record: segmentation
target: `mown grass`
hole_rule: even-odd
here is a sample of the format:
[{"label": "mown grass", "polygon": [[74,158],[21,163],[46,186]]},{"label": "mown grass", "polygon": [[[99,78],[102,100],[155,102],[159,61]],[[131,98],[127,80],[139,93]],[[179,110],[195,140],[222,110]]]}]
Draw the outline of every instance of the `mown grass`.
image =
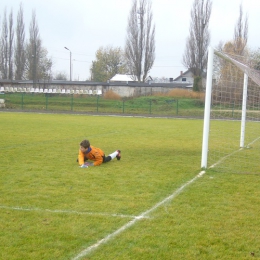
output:
[{"label": "mown grass", "polygon": [[178,96],[177,93],[180,95],[183,94],[178,92],[173,95],[159,96],[160,95],[131,98],[119,98],[110,92],[103,97],[99,96],[92,96],[80,94],[71,95],[57,94],[47,94],[25,93],[7,93],[2,96],[5,100],[5,105],[7,109],[35,110],[44,111],[71,111],[91,113],[95,112],[104,113],[131,114],[146,114],[172,116],[197,116],[202,117],[204,109],[204,101],[197,96],[189,94],[186,90],[186,96]]},{"label": "mown grass", "polygon": [[[163,200],[196,176],[200,171],[202,128],[203,120],[184,120],[160,118],[134,118],[55,114],[0,113],[1,136],[0,141],[1,158],[0,173],[1,182],[0,211],[0,243],[1,259],[73,259],[83,250],[111,234]],[[206,174],[194,181],[172,200],[168,201],[150,213],[148,218],[141,219],[133,225],[86,255],[81,259],[252,259],[251,251],[259,258],[260,251],[258,242],[260,238],[259,217],[259,175],[239,175],[208,170]],[[79,168],[76,162],[79,141],[88,137],[93,145],[100,147],[108,154],[117,149],[122,149],[122,159],[113,161],[103,165],[86,169]]]}]

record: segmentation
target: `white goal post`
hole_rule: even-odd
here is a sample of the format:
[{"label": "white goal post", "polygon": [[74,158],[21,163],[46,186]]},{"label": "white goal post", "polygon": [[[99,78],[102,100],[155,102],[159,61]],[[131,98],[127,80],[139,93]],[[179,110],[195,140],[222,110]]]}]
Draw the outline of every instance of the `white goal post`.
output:
[{"label": "white goal post", "polygon": [[[260,101],[260,72],[253,68],[254,63],[247,58],[233,55],[217,51],[210,47],[208,48],[208,59],[204,115],[203,136],[202,145],[201,168],[213,168],[216,164],[229,165],[228,171],[232,171],[239,163],[248,163],[248,165],[238,166],[238,168],[248,171],[252,171],[260,173],[260,152],[259,154],[260,146],[260,109],[259,105]],[[209,156],[216,154],[215,157],[209,164]],[[245,150],[254,147],[254,152],[245,152]],[[250,164],[254,164],[252,168]],[[249,156],[252,156],[251,160]]]}]

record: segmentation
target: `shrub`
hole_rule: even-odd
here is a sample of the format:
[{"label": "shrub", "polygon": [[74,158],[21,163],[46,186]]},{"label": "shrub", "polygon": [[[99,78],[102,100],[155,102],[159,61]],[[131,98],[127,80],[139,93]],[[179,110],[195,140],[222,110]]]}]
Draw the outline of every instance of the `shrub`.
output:
[{"label": "shrub", "polygon": [[205,93],[192,91],[189,90],[176,88],[172,90],[167,93],[167,96],[173,97],[184,98],[201,99],[203,100],[205,95]]},{"label": "shrub", "polygon": [[119,100],[121,100],[121,96],[111,90],[107,91],[104,95],[104,99]]}]

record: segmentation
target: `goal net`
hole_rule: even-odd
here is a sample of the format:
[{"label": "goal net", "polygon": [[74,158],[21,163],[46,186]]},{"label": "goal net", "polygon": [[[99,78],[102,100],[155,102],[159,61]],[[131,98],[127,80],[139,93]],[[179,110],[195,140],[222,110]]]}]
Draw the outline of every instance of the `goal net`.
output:
[{"label": "goal net", "polygon": [[209,48],[205,104],[204,119],[202,153],[201,168],[214,168],[216,171],[225,172],[251,174],[260,174],[260,71],[254,69],[256,65],[254,61],[241,56],[237,56],[224,53]]}]

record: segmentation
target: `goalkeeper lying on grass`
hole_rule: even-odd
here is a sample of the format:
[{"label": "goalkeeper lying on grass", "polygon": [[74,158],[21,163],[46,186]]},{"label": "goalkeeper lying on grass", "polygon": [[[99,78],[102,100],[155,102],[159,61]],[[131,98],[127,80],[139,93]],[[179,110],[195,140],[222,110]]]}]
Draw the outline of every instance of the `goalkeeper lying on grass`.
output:
[{"label": "goalkeeper lying on grass", "polygon": [[[120,150],[116,150],[116,151],[112,153],[107,156],[105,156],[105,153],[99,148],[97,148],[91,145],[90,144],[89,140],[84,140],[80,143],[80,147],[77,160],[81,168],[86,168],[90,166],[97,166],[103,163],[109,162],[110,161],[115,158],[117,158],[117,160],[120,160],[121,158]],[[86,162],[88,159],[93,161],[95,162]]]}]

